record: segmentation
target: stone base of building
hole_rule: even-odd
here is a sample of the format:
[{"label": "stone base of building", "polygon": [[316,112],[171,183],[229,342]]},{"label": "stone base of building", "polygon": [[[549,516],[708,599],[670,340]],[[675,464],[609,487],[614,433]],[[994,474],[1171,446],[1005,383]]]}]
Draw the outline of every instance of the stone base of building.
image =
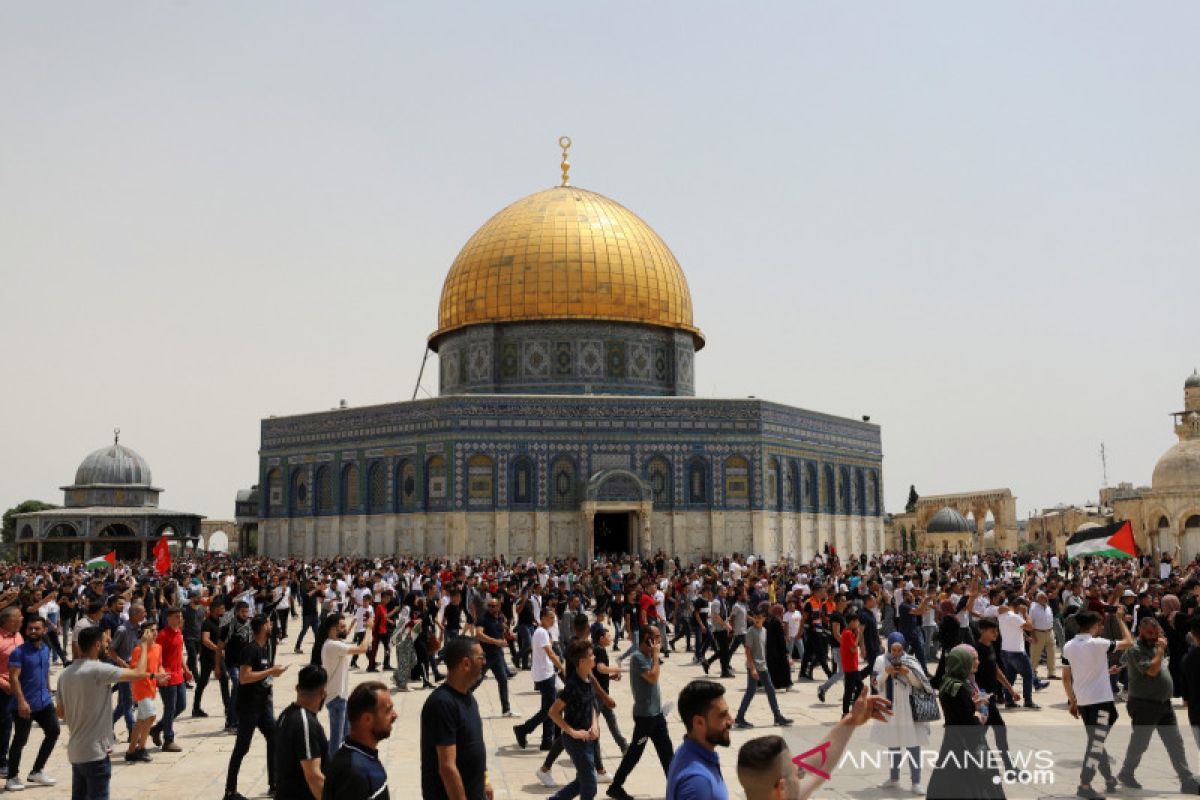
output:
[{"label": "stone base of building", "polygon": [[[528,559],[577,557],[586,560],[598,550],[651,555],[659,551],[690,561],[737,552],[758,555],[772,562],[789,559],[806,562],[829,544],[841,555],[881,552],[884,548],[883,522],[880,517],[753,511],[707,510],[655,511],[636,505],[590,504],[581,511],[536,511],[440,512],[268,519],[259,521],[260,550],[265,556],[302,558],[432,556]],[[597,533],[598,518],[615,529]]]}]

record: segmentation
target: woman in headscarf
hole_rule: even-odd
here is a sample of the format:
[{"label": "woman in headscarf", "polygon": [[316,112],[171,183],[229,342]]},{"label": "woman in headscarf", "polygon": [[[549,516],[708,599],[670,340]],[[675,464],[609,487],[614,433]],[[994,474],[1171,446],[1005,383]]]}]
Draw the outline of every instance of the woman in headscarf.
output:
[{"label": "woman in headscarf", "polygon": [[929,743],[929,723],[914,721],[910,698],[914,690],[932,694],[933,689],[928,678],[915,657],[905,652],[906,640],[903,634],[895,632],[888,636],[886,651],[876,658],[872,671],[872,684],[876,693],[886,696],[892,704],[893,715],[885,722],[873,725],[870,736],[871,740],[887,747],[889,751],[890,775],[880,788],[894,790],[898,789],[902,761],[908,760],[912,793],[923,795],[925,790],[921,785],[921,749]]},{"label": "woman in headscarf", "polygon": [[938,639],[939,657],[938,664],[933,679],[932,685],[937,688],[940,684],[945,673],[947,656],[952,649],[962,642],[961,625],[957,616],[955,604],[950,599],[944,599],[939,605]]},{"label": "woman in headscarf", "polygon": [[765,652],[769,675],[777,691],[789,691],[792,684],[786,634],[783,624],[784,607],[777,603],[770,607],[767,619],[765,623],[766,635]]},{"label": "woman in headscarf", "polygon": [[399,691],[409,691],[408,683],[412,678],[412,672],[417,660],[415,647],[413,639],[414,633],[414,623],[412,619],[411,609],[406,605],[402,605],[399,616],[396,622],[396,632],[394,636],[396,643],[396,669],[394,675],[394,683]]},{"label": "woman in headscarf", "polygon": [[928,787],[927,798],[974,800],[978,798],[1005,798],[996,769],[989,769],[984,722],[978,708],[986,704],[986,696],[978,692],[971,676],[978,667],[978,655],[971,645],[961,644],[951,650],[946,659],[946,671],[939,690],[939,699],[945,724],[945,733]]},{"label": "woman in headscarf", "polygon": [[1179,598],[1173,594],[1167,594],[1161,598],[1159,620],[1168,643],[1167,652],[1169,657],[1168,669],[1173,681],[1174,696],[1182,697],[1182,665],[1189,648],[1187,640],[1188,626],[1188,618],[1180,612],[1181,606]]}]

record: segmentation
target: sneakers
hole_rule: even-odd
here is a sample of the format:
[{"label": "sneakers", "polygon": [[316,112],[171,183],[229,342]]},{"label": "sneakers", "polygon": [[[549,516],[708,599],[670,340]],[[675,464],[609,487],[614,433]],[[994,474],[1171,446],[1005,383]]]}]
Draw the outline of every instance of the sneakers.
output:
[{"label": "sneakers", "polygon": [[1141,784],[1134,779],[1133,775],[1127,775],[1123,773],[1119,773],[1115,776],[1119,782],[1125,786],[1132,789],[1139,789],[1143,788]]},{"label": "sneakers", "polygon": [[520,725],[517,725],[512,727],[518,747],[523,750],[527,747],[527,734],[522,729]]},{"label": "sneakers", "polygon": [[633,800],[632,796],[621,786],[614,785],[609,787],[605,795],[613,800]]},{"label": "sneakers", "polygon": [[29,775],[27,779],[31,785],[32,784],[47,786],[52,786],[56,784],[56,780],[50,776],[46,775],[44,771],[37,771]]},{"label": "sneakers", "polygon": [[880,784],[878,788],[886,790],[898,788],[899,784],[899,779],[891,779],[889,778]]},{"label": "sneakers", "polygon": [[1030,702],[1023,705],[1023,708],[1034,710],[1040,710],[1042,707],[1038,704]]},{"label": "sneakers", "polygon": [[538,780],[545,786],[548,788],[558,788],[558,783],[550,771],[542,770],[540,767],[536,772]]},{"label": "sneakers", "polygon": [[205,718],[209,717],[209,714],[201,709],[197,708],[194,708],[191,713],[191,716],[195,718]]},{"label": "sneakers", "polygon": [[157,725],[150,728],[150,736],[155,746],[161,748],[163,744],[161,730]]},{"label": "sneakers", "polygon": [[739,719],[734,722],[734,727],[738,729],[752,729],[754,725],[743,719]]},{"label": "sneakers", "polygon": [[6,780],[5,787],[5,791],[18,791],[23,790],[26,788],[24,783],[20,781],[18,777],[11,777]]},{"label": "sneakers", "polygon": [[915,782],[911,784],[911,789],[912,793],[919,796],[924,797],[926,793],[926,789],[919,782]]},{"label": "sneakers", "polygon": [[1104,800],[1104,796],[1097,792],[1089,786],[1079,786],[1075,795],[1086,800]]},{"label": "sneakers", "polygon": [[597,783],[603,783],[607,784],[612,782],[612,777],[607,771],[603,772],[596,771],[596,779]]},{"label": "sneakers", "polygon": [[516,718],[518,715],[513,710],[509,709],[502,712],[502,717],[507,718]]},{"label": "sneakers", "polygon": [[164,744],[161,748],[162,751],[165,752],[175,753],[182,752],[182,748],[178,744],[173,741],[169,741]]},{"label": "sneakers", "polygon": [[774,723],[776,726],[785,727],[789,726],[793,724],[793,720],[782,716],[774,718]]},{"label": "sneakers", "polygon": [[826,692],[824,688],[818,687],[818,698],[820,703],[825,703]]}]

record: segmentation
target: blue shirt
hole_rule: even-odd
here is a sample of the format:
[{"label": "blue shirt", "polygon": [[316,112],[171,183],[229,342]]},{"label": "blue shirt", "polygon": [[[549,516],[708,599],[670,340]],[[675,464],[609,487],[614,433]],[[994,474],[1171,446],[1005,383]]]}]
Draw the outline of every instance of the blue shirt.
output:
[{"label": "blue shirt", "polygon": [[682,744],[675,753],[668,774],[666,800],[728,800],[728,793],[720,769],[719,757],[714,750],[710,750],[685,737]]},{"label": "blue shirt", "polygon": [[[43,644],[36,648],[30,643],[26,642],[15,649],[9,657],[9,667],[20,667],[21,671],[19,680],[24,697],[32,712],[37,712],[51,705],[53,701],[48,686],[48,679],[50,664],[50,648]],[[17,706],[15,694],[10,705],[14,710]]]}]

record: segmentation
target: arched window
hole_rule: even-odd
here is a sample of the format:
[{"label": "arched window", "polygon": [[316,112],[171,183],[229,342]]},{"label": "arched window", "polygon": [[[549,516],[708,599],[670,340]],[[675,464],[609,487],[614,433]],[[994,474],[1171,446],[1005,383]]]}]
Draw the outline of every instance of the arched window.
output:
[{"label": "arched window", "polygon": [[1159,518],[1158,527],[1160,529],[1169,528],[1170,524],[1168,518],[1164,516]]},{"label": "arched window", "polygon": [[315,479],[317,494],[317,509],[319,514],[331,514],[335,511],[333,484],[333,477],[328,466],[323,466],[318,469]]},{"label": "arched window", "polygon": [[853,505],[855,513],[862,515],[866,513],[866,479],[864,470],[856,468],[854,478],[854,500]]},{"label": "arched window", "polygon": [[440,456],[433,456],[426,461],[426,507],[432,509],[441,509],[446,507],[447,499],[447,488],[446,465],[445,459]]},{"label": "arched window", "polygon": [[649,462],[647,470],[647,478],[652,488],[654,497],[654,504],[656,508],[667,508],[671,506],[673,484],[670,464],[664,457],[655,457]]},{"label": "arched window", "polygon": [[510,471],[510,482],[512,494],[512,507],[517,508],[531,508],[535,505],[536,489],[534,482],[534,465],[532,459],[526,456],[522,456],[513,461]]},{"label": "arched window", "polygon": [[390,511],[390,505],[387,487],[387,464],[383,462],[376,462],[369,468],[369,506],[371,511],[377,513]]},{"label": "arched window", "polygon": [[764,487],[765,499],[767,508],[773,510],[777,510],[781,493],[779,491],[779,481],[780,479],[779,462],[777,458],[772,457],[768,461],[766,480]]},{"label": "arched window", "polygon": [[690,461],[688,465],[687,498],[689,504],[701,505],[709,503],[709,494],[708,465],[704,458],[697,456]]},{"label": "arched window", "polygon": [[1189,517],[1186,521],[1184,525],[1185,529],[1191,529],[1200,528],[1200,515],[1194,515]]},{"label": "arched window", "polygon": [[355,464],[351,463],[345,466],[342,473],[341,496],[341,510],[343,514],[357,510],[360,504],[359,471]]},{"label": "arched window", "polygon": [[494,467],[492,459],[482,454],[477,454],[469,459],[467,466],[468,476],[468,505],[473,508],[490,508],[494,506]]},{"label": "arched window", "polygon": [[283,508],[283,476],[280,468],[273,468],[268,471],[266,478],[267,494],[267,517],[280,516]]},{"label": "arched window", "polygon": [[551,481],[552,505],[556,508],[573,508],[576,504],[576,472],[574,462],[566,456],[561,456],[553,462],[551,470]]},{"label": "arched window", "polygon": [[309,493],[307,471],[303,468],[299,468],[292,471],[290,498],[290,514],[300,516],[311,514],[311,499]]},{"label": "arched window", "polygon": [[799,471],[796,462],[789,460],[786,465],[784,472],[783,493],[782,503],[785,510],[792,511],[799,509],[797,492],[799,487]]},{"label": "arched window", "polygon": [[725,461],[724,468],[724,476],[725,498],[726,504],[732,506],[743,506],[748,505],[750,476],[748,460],[741,456],[732,456]]},{"label": "arched window", "polygon": [[848,516],[851,512],[851,502],[850,498],[851,488],[851,479],[850,472],[848,467],[844,466],[840,468],[838,475],[838,498],[840,513]]},{"label": "arched window", "polygon": [[807,461],[804,466],[804,485],[801,500],[802,508],[809,511],[816,511],[818,507],[818,472],[816,464],[811,461]]},{"label": "arched window", "polygon": [[823,478],[820,490],[821,499],[820,504],[823,511],[830,514],[835,513],[835,494],[836,490],[834,469],[832,465],[826,463],[823,470]]},{"label": "arched window", "polygon": [[413,461],[403,460],[397,466],[396,473],[397,477],[396,482],[397,504],[398,508],[405,511],[411,511],[416,509],[418,505],[418,498],[415,465]]}]

